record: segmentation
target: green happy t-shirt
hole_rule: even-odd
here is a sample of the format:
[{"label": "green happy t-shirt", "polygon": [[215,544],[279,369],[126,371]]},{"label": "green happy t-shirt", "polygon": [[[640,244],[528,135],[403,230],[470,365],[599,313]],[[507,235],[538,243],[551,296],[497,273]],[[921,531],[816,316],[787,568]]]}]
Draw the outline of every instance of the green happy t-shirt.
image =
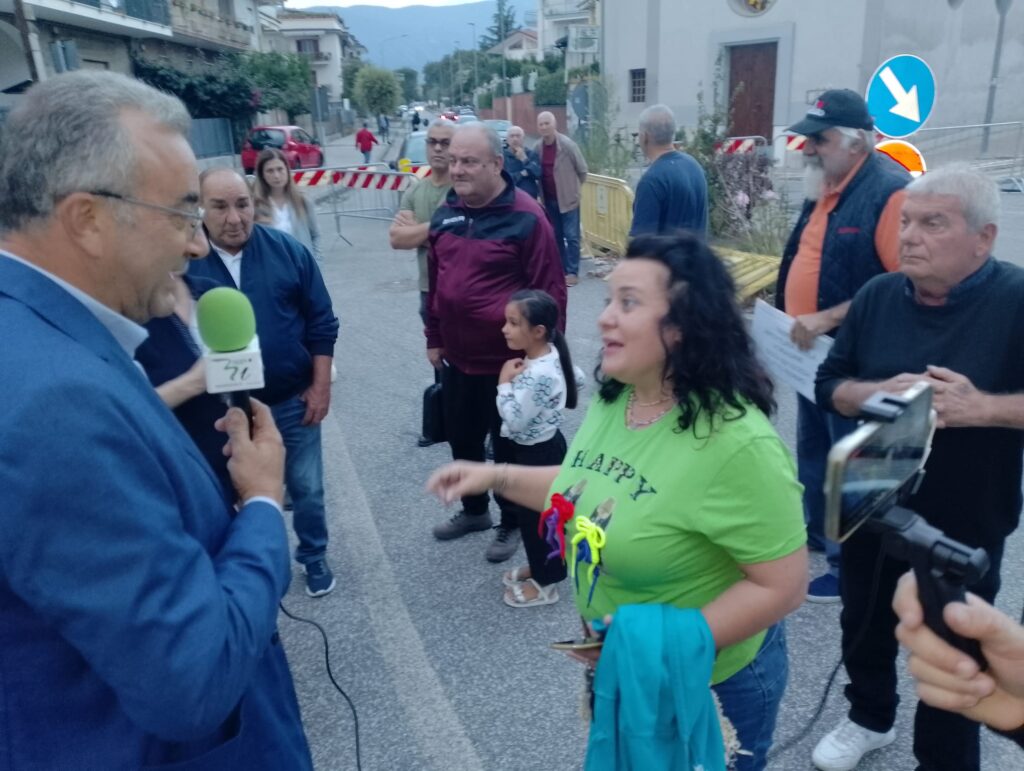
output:
[{"label": "green happy t-shirt", "polygon": [[[400,209],[412,211],[417,222],[422,223],[428,222],[451,188],[450,184],[436,186],[429,177],[419,181],[404,193],[400,205]],[[429,290],[427,267],[427,246],[419,246],[417,250],[417,254],[419,278],[419,291],[424,292]]]},{"label": "green happy t-shirt", "polygon": [[[603,617],[625,604],[668,604],[682,608],[701,608],[743,577],[738,565],[770,561],[792,553],[806,542],[801,496],[793,459],[766,417],[751,405],[744,416],[728,421],[717,419],[709,436],[707,417],[698,418],[697,430],[678,431],[678,407],[646,430],[628,430],[624,422],[628,389],[612,405],[594,399],[550,491],[574,499],[575,515],[566,529],[566,561],[574,560],[571,542],[577,531],[576,519],[584,516],[603,526],[606,538],[592,595],[588,564],[582,564],[573,579],[577,608],[587,620]],[[763,640],[764,632],[718,652],[711,683],[722,682],[753,660]]]}]

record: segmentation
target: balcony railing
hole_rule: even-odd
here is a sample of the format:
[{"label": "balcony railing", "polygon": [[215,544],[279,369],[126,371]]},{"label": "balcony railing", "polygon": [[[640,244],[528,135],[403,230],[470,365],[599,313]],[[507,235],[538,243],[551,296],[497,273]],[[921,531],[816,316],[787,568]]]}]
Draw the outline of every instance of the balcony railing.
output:
[{"label": "balcony railing", "polygon": [[167,0],[72,0],[77,3],[106,11],[112,11],[133,18],[166,26],[170,26],[170,15]]},{"label": "balcony railing", "polygon": [[171,0],[171,24],[174,29],[183,35],[205,40],[220,42],[234,48],[246,48],[251,44],[253,27],[233,19],[222,18],[196,0]]},{"label": "balcony railing", "polygon": [[543,14],[548,17],[561,16],[578,16],[589,17],[590,11],[588,5],[580,0],[563,0],[563,2],[558,2],[548,3],[543,5]]},{"label": "balcony railing", "polygon": [[299,51],[298,54],[306,58],[313,63],[322,63],[330,61],[331,57],[331,52],[325,51]]}]

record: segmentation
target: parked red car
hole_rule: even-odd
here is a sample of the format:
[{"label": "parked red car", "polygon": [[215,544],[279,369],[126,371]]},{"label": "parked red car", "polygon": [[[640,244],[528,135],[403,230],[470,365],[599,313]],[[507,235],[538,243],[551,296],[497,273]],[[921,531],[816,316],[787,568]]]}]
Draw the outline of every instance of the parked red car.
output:
[{"label": "parked red car", "polygon": [[241,151],[241,164],[246,174],[253,174],[258,156],[264,148],[271,147],[279,149],[285,154],[291,169],[308,168],[317,168],[322,166],[324,157],[319,142],[299,126],[256,126],[249,131]]}]

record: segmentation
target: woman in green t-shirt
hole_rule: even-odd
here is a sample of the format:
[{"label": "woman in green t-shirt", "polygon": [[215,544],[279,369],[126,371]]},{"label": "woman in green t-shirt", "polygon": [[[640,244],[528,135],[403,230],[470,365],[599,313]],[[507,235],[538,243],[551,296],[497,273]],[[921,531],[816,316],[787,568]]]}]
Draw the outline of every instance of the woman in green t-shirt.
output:
[{"label": "woman in green t-shirt", "polygon": [[746,754],[736,757],[738,771],[764,768],[788,671],[781,619],[801,604],[807,590],[807,562],[801,495],[792,458],[767,419],[774,406],[771,382],[756,361],[727,269],[708,247],[694,235],[638,237],[609,278],[609,302],[598,321],[604,343],[597,375],[601,388],[560,467],[533,468],[460,462],[445,466],[434,474],[427,486],[447,502],[491,488],[517,503],[542,510],[572,511],[562,539],[578,608],[586,621],[605,618],[625,604],[661,604],[701,610],[718,650],[710,680]]}]

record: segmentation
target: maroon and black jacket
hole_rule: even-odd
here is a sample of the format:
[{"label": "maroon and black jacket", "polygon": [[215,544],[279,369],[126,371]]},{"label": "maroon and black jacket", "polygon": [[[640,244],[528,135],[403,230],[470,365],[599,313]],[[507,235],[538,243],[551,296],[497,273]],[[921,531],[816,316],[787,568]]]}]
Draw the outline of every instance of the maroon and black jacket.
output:
[{"label": "maroon and black jacket", "polygon": [[554,298],[561,309],[560,326],[564,330],[566,314],[567,289],[552,228],[539,204],[514,185],[510,176],[503,171],[505,190],[487,206],[474,209],[465,205],[454,189],[449,192],[444,203],[435,211],[430,224],[428,262],[429,286],[425,334],[428,348],[444,348],[445,359],[466,374],[498,375],[504,362],[516,355],[507,346],[501,331],[505,318],[505,307],[512,293],[525,288],[544,290]]}]

